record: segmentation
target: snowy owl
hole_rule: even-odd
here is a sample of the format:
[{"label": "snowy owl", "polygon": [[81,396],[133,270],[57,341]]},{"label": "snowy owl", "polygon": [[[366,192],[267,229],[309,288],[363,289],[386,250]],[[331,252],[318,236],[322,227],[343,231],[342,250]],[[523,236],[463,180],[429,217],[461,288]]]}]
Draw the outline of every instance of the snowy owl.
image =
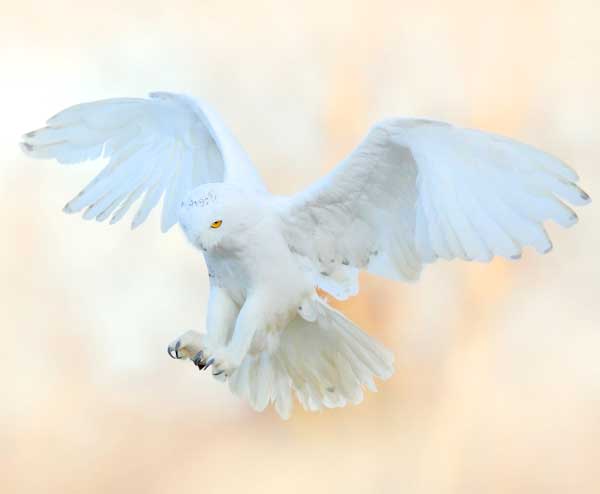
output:
[{"label": "snowy owl", "polygon": [[364,388],[375,390],[374,378],[387,379],[393,374],[393,354],[319,297],[317,288],[341,300],[358,293],[358,271],[363,270],[400,281],[417,280],[424,266],[440,258],[487,262],[495,256],[517,259],[526,245],[546,254],[552,246],[542,223],[549,218],[567,228],[578,220],[567,203],[584,206],[591,198],[576,185],[577,174],[561,161],[527,145],[496,135],[424,119],[394,118],[377,123],[355,150],[330,173],[303,192],[288,197],[270,194],[246,153],[214,110],[204,102],[182,95],[158,92],[143,98],[119,98],[75,105],[49,119],[45,128],[25,134],[21,147],[28,156],[69,164],[104,157],[107,165],[63,210],[68,213],[84,211],[83,218],[118,222],[138,199],[143,199],[132,221],[132,229],[140,225],[163,196],[161,228],[164,233],[178,222],[189,242],[205,256],[210,288],[205,332],[187,331],[167,347],[173,358],[187,359],[229,385],[231,390],[260,412],[271,403],[282,418],[290,416],[294,394],[305,409],[314,410],[361,402]]}]

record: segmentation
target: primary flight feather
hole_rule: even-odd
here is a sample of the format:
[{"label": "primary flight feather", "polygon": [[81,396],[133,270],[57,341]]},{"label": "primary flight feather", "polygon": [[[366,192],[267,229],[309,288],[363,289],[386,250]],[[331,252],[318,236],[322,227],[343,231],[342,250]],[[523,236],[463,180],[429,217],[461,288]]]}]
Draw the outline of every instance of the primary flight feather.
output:
[{"label": "primary flight feather", "polygon": [[362,269],[390,278],[407,281],[417,280],[424,265],[439,258],[488,261],[497,255],[517,260],[526,245],[546,254],[553,247],[542,223],[550,219],[567,228],[578,220],[570,205],[588,204],[590,197],[576,185],[577,173],[559,160],[532,147],[501,136],[428,120],[396,118],[377,123],[355,150],[329,174],[303,192],[290,197],[271,195],[245,152],[213,109],[203,102],[182,95],[152,92],[148,99],[118,98],[73,106],[52,117],[42,129],[25,134],[21,148],[30,156],[69,164],[103,157],[109,160],[97,177],[63,208],[68,214],[83,211],[83,218],[114,223],[122,219],[134,203],[139,203],[131,228],[139,226],[163,197],[161,228],[165,232],[178,222],[190,242],[204,254],[209,273],[210,291],[205,333],[187,332],[168,346],[169,355],[193,361],[200,369],[211,368],[215,378],[228,382],[231,390],[261,411],[271,402],[283,418],[290,416],[293,394],[309,411],[361,402],[363,388],[375,390],[374,377],[385,379],[393,373],[393,355],[317,295],[317,286],[340,300],[358,293],[358,271]]}]

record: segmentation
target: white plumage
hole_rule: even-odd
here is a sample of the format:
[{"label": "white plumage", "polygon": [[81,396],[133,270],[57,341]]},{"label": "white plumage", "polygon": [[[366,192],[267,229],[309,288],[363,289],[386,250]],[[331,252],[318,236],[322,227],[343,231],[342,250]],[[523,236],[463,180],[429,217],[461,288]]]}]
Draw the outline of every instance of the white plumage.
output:
[{"label": "white plumage", "polygon": [[33,158],[52,158],[67,164],[104,157],[109,161],[96,178],[64,207],[67,213],[81,212],[86,219],[120,221],[136,201],[141,201],[131,226],[138,227],[163,197],[161,229],[166,232],[178,221],[190,242],[204,253],[210,276],[210,296],[205,334],[189,331],[169,346],[169,354],[193,360],[201,369],[211,367],[216,378],[228,381],[232,391],[248,400],[255,409],[262,410],[271,402],[282,417],[289,417],[294,393],[305,408],[312,410],[361,402],[363,387],[374,389],[373,377],[387,378],[393,373],[393,357],[385,349],[317,296],[316,286],[342,300],[358,292],[358,270],[362,269],[397,280],[416,281],[424,265],[439,258],[488,261],[495,256],[517,259],[526,245],[546,254],[553,247],[542,223],[550,219],[565,227],[575,224],[577,216],[567,204],[584,205],[590,197],[575,184],[578,175],[564,163],[534,148],[500,136],[426,120],[392,119],[377,123],[358,147],[328,175],[296,196],[284,197],[269,194],[250,160],[214,110],[205,103],[177,94],[152,93],[149,99],[120,98],[72,106],[48,120],[47,127],[24,135],[23,150]]}]

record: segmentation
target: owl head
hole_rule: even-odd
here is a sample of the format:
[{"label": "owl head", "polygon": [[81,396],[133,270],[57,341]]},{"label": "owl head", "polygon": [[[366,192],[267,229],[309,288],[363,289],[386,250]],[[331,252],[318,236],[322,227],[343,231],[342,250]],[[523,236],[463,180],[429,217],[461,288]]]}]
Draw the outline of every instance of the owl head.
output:
[{"label": "owl head", "polygon": [[178,212],[178,220],[181,227],[190,242],[201,251],[209,253],[217,249],[232,250],[243,247],[245,242],[244,234],[262,219],[266,210],[260,198],[239,187],[230,184],[218,183],[212,183],[199,186],[191,191],[181,202]]}]

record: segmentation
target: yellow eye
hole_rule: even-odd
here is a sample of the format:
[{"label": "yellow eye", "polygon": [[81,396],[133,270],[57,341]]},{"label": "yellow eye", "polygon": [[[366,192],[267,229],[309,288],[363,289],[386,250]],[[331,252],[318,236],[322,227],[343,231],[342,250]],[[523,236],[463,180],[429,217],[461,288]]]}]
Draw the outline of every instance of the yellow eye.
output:
[{"label": "yellow eye", "polygon": [[212,221],[211,226],[210,224],[211,228],[216,229],[220,227],[222,223],[222,220],[217,220],[213,222]]}]

